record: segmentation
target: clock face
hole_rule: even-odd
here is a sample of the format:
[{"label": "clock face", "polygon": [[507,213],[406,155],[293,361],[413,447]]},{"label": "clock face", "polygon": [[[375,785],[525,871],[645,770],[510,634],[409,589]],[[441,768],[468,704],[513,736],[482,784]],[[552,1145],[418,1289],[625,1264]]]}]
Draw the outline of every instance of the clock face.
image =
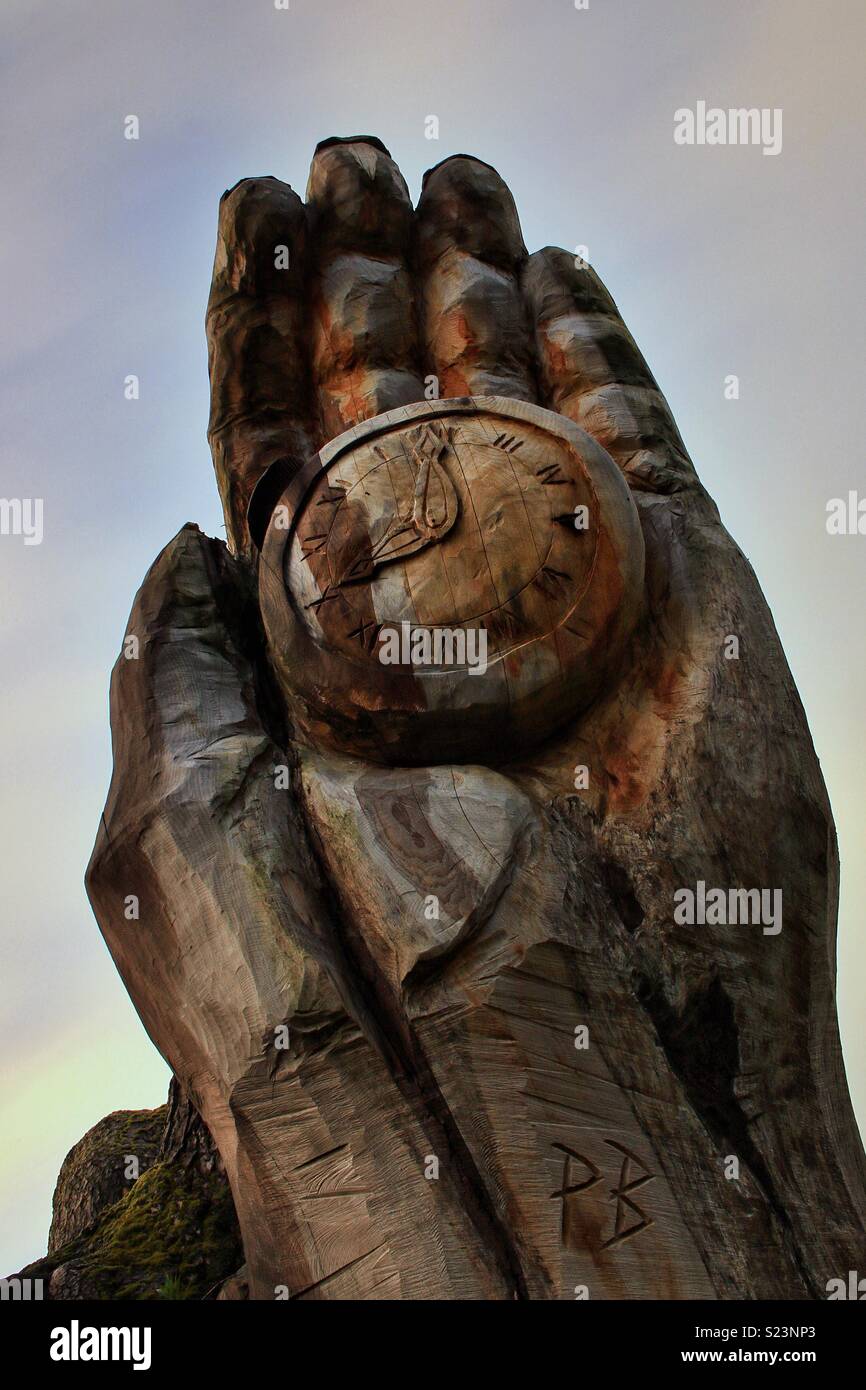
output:
[{"label": "clock face", "polygon": [[438,627],[485,630],[488,663],[548,636],[564,627],[566,638],[558,644],[567,660],[568,632],[579,643],[584,634],[565,625],[587,587],[597,543],[597,503],[575,452],[537,428],[500,429],[494,419],[478,416],[390,429],[334,463],[310,492],[297,521],[287,559],[287,582],[298,614],[313,639],[361,663],[380,661],[382,631],[408,622],[412,631]]},{"label": "clock face", "polygon": [[479,399],[435,402],[398,409],[347,432],[319,455],[286,489],[267,530],[260,571],[263,613],[275,662],[293,713],[304,727],[334,734],[342,746],[369,754],[412,761],[471,753],[472,738],[485,747],[509,730],[522,743],[522,730],[537,737],[581,707],[634,615],[642,574],[642,543],[633,504],[613,462],[591,439],[561,417],[526,403]]}]

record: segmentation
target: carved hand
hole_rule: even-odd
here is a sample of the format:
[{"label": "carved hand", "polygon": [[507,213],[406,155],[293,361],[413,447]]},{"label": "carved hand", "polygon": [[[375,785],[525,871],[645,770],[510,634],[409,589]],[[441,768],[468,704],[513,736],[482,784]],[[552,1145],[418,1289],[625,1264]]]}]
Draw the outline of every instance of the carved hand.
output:
[{"label": "carved hand", "polygon": [[[231,551],[187,526],[154,563],[129,619],[142,655],[117,661],[111,688],[115,775],[87,879],[94,911],[147,1030],[198,1105],[225,1159],[241,1221],[253,1296],[315,1298],[825,1297],[826,1281],[862,1265],[863,1157],[847,1095],[835,1021],[833,948],[838,872],[832,816],[799,699],[755,577],[699,483],[659,388],[597,275],[562,249],[526,254],[512,197],[491,167],[459,155],[427,174],[417,210],[384,146],[361,138],[318,147],[305,203],[277,179],[248,179],[223,196],[208,320],[212,447]],[[380,670],[374,652],[386,598],[396,616],[408,599],[476,623],[484,584],[494,657],[482,682]],[[561,563],[527,556],[541,529],[571,545],[550,479],[587,500],[591,550]],[[428,418],[453,430],[416,500],[423,464],[402,442]]]}]

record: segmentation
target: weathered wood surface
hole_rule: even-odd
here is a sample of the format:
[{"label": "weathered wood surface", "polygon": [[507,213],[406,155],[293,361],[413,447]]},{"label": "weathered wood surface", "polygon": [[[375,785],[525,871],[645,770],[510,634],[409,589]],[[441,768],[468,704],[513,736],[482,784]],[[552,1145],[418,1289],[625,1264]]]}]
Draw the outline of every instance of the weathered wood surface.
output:
[{"label": "weathered wood surface", "polygon": [[[127,631],[140,639],[139,659],[119,658],[111,685],[115,773],[87,880],[98,921],[148,1031],[202,1112],[226,1164],[241,1222],[252,1298],[544,1298],[824,1298],[828,1281],[864,1266],[864,1162],[842,1071],[834,1002],[838,866],[832,816],[800,702],[755,577],[699,483],[657,385],[597,277],[560,250],[526,256],[511,196],[490,167],[460,156],[430,172],[415,215],[399,175],[378,141],[320,147],[305,206],[276,181],[250,180],[224,199],[209,332],[216,408],[215,461],[234,552],[187,526],[159,557],[138,594]],[[422,398],[431,373],[451,395],[499,394],[557,409],[604,445],[628,482],[646,553],[642,613],[593,703],[528,755],[506,737],[484,757],[393,767],[332,751],[326,738],[289,720],[260,621],[245,511],[251,489],[276,457],[286,457],[285,482],[337,432]],[[785,909],[778,933],[758,923],[677,924],[674,893],[702,882],[712,888],[781,890]],[[265,268],[276,232],[296,253],[294,277],[277,283]]]}]

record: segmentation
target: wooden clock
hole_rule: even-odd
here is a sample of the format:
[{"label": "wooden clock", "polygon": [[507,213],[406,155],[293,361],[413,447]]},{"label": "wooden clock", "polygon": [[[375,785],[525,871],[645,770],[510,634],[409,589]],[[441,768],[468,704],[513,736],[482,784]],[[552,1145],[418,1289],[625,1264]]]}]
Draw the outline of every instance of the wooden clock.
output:
[{"label": "wooden clock", "polygon": [[342,433],[301,468],[281,461],[260,481],[250,505],[250,530],[260,544],[259,590],[271,658],[297,732],[352,754],[391,764],[512,759],[589,706],[622,653],[641,608],[645,552],[637,512],[621,473],[604,449],[565,417],[521,401],[481,397],[424,402],[392,410]]}]

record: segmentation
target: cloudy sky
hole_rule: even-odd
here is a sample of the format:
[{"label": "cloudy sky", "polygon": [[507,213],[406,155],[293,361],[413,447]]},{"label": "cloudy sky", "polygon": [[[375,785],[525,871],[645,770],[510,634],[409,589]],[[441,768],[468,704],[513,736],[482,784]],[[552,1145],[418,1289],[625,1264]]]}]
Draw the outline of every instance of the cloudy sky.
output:
[{"label": "cloudy sky", "polygon": [[[863,59],[866,13],[862,0],[598,0],[579,11],[572,0],[291,0],[288,11],[263,0],[3,0],[0,22],[0,281],[5,325],[0,344],[0,496],[44,498],[43,544],[0,535],[2,970],[0,977],[0,1087],[5,1136],[0,1163],[0,1275],[45,1252],[52,1187],[65,1152],[109,1110],[161,1104],[169,1074],[138,1023],[89,912],[82,881],[109,778],[108,679],[135,590],[160,547],[189,519],[218,535],[223,524],[206,445],[207,385],[203,323],[220,193],[244,175],[274,173],[302,192],[315,142],[331,134],[376,133],[392,151],[416,197],[425,167],[461,150],[493,163],[513,188],[528,245],[586,246],[668,397],[699,472],[762,581],[802,694],[838,821],[842,863],[838,996],[849,1079],[862,1124],[866,1119],[866,940],[863,929],[866,666],[863,619],[866,536],[827,536],[827,500],[866,488],[863,278]],[[686,147],[674,143],[674,111],[698,103],[782,109],[783,151],[774,158],[753,147]],[[124,377],[140,376],[140,400],[124,400]],[[140,140],[123,139],[126,115],[139,116]],[[727,375],[740,377],[740,400],[724,399]],[[427,116],[438,116],[439,140],[425,138]]]}]

